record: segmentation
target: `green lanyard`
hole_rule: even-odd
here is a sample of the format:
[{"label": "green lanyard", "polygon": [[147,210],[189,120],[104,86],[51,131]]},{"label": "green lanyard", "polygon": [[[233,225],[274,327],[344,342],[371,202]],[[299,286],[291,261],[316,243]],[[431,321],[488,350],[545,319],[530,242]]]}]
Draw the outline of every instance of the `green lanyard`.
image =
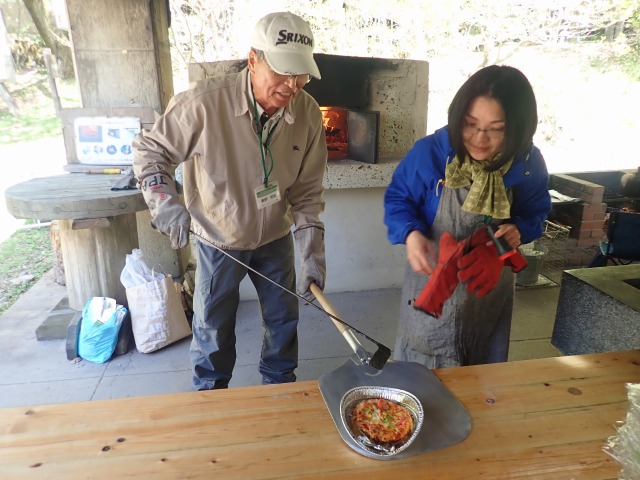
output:
[{"label": "green lanyard", "polygon": [[[264,176],[264,186],[267,187],[270,175],[273,169],[274,165],[274,161],[268,144],[271,134],[271,130],[268,134],[265,143],[263,143],[262,138],[262,127],[260,124],[255,97],[254,96],[253,100],[255,123],[256,121],[256,134],[258,138],[261,154],[262,164]],[[269,171],[267,173],[266,165],[265,152],[264,154],[265,148],[269,156],[271,163]]]}]

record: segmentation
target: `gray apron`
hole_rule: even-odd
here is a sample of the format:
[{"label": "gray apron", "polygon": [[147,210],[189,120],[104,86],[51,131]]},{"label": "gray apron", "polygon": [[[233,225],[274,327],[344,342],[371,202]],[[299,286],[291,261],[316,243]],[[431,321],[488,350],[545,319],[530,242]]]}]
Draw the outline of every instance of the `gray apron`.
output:
[{"label": "gray apron", "polygon": [[[444,303],[442,316],[435,318],[413,307],[413,302],[427,283],[429,276],[416,273],[407,265],[403,287],[398,328],[394,353],[394,360],[416,362],[432,368],[502,362],[507,361],[515,285],[515,276],[509,267],[503,268],[498,284],[495,289],[480,299],[466,290],[466,283],[460,282],[452,296]],[[437,250],[442,232],[448,231],[459,241],[471,235],[482,223],[483,216],[463,211],[461,207],[470,188],[451,189],[444,187],[441,193],[442,197],[429,236]]]}]

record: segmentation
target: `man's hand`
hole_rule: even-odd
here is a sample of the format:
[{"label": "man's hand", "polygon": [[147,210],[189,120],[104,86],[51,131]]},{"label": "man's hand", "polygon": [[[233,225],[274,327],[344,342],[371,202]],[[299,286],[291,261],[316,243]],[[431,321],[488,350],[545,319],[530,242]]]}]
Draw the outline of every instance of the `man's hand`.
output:
[{"label": "man's hand", "polygon": [[326,264],[324,238],[324,229],[316,226],[308,226],[297,229],[294,233],[294,236],[301,260],[301,271],[298,277],[296,287],[297,293],[310,302],[314,300],[314,296],[308,288],[313,281],[322,291],[324,289],[326,273]]},{"label": "man's hand", "polygon": [[151,227],[170,237],[171,248],[178,249],[187,246],[189,241],[190,215],[177,194],[174,181],[168,175],[161,173],[156,173],[143,179],[139,185],[146,203],[149,207],[151,215]]},{"label": "man's hand", "polygon": [[410,232],[405,241],[406,247],[407,260],[414,272],[427,275],[432,274],[437,263],[437,255],[435,250],[434,243],[417,230]]}]

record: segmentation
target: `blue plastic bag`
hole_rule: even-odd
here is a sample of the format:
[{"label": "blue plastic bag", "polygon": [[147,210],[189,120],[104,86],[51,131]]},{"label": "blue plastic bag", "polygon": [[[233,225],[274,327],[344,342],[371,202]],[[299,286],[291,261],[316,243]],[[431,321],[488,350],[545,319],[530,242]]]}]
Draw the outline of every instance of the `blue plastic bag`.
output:
[{"label": "blue plastic bag", "polygon": [[104,297],[94,297],[88,301],[83,310],[78,343],[78,353],[81,358],[96,363],[105,363],[111,358],[116,348],[120,328],[127,313],[126,307],[116,304],[115,299]]}]

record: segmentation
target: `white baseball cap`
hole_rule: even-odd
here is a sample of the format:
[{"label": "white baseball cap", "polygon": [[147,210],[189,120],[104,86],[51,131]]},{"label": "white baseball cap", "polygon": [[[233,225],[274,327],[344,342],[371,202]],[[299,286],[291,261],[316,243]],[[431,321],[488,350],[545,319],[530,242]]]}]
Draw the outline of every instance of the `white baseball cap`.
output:
[{"label": "white baseball cap", "polygon": [[289,12],[277,12],[266,15],[257,22],[252,36],[251,47],[263,51],[270,67],[277,73],[287,75],[308,74],[318,79],[321,78],[319,70],[313,58],[314,41],[313,34],[309,25],[305,20],[298,16]]}]

